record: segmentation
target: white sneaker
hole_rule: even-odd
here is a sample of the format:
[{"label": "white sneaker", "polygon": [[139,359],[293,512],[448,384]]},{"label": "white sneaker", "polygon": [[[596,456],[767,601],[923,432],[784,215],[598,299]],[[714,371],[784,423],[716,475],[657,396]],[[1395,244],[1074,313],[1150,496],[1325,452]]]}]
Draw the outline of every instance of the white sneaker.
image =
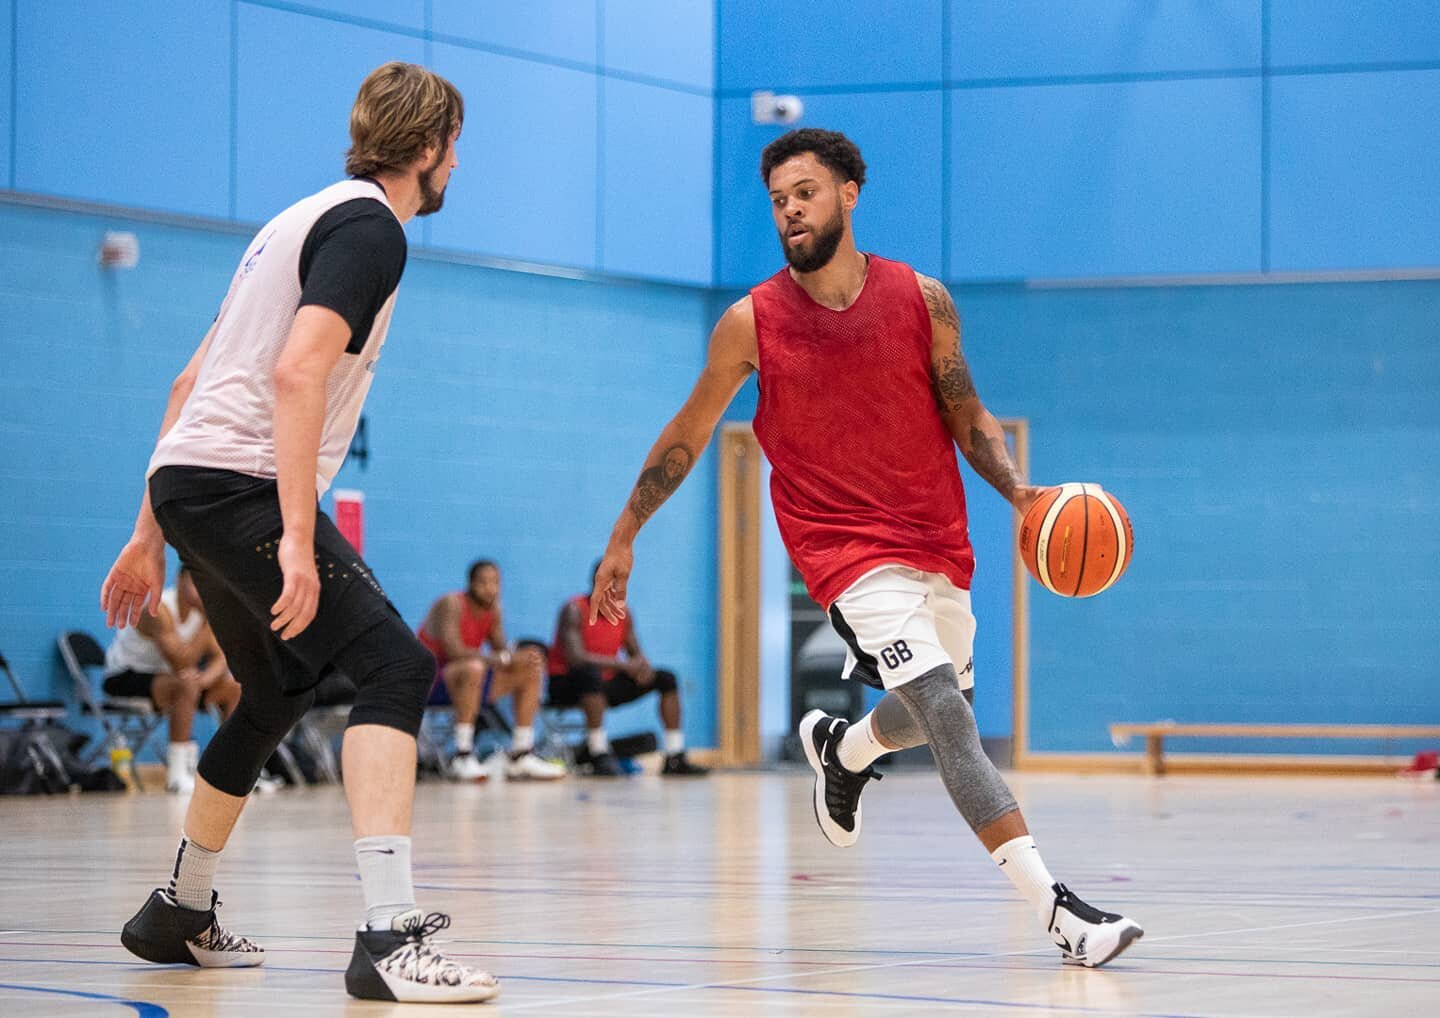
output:
[{"label": "white sneaker", "polygon": [[446,772],[450,778],[457,781],[480,782],[486,781],[489,777],[489,772],[472,753],[458,754],[451,760]]},{"label": "white sneaker", "polygon": [[357,932],[355,945],[345,978],[347,992],[356,998],[405,1002],[449,1003],[483,1002],[495,998],[501,990],[493,975],[445,956],[429,937],[450,925],[450,916],[438,913],[423,916],[419,908],[395,917],[389,930],[363,929]]},{"label": "white sneaker", "polygon": [[567,772],[564,766],[558,763],[542,759],[531,750],[516,758],[509,759],[506,764],[505,773],[509,780],[532,780],[545,781],[565,778]]},{"label": "white sneaker", "polygon": [[273,776],[263,771],[252,789],[252,794],[265,796],[273,794],[284,787],[285,783],[282,779]]},{"label": "white sneaker", "polygon": [[1102,912],[1079,899],[1064,884],[1056,883],[1054,889],[1056,895],[1048,930],[1057,946],[1061,947],[1063,963],[1097,968],[1122,953],[1129,945],[1143,936],[1143,929],[1134,921],[1117,914]]}]

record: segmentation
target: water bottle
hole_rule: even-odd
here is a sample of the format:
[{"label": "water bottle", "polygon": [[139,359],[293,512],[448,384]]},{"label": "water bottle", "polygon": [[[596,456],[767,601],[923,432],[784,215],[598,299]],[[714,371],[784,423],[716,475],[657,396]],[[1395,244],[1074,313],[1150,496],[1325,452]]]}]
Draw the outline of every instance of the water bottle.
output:
[{"label": "water bottle", "polygon": [[134,791],[134,781],[132,761],[132,752],[123,733],[117,733],[111,741],[109,752],[109,762],[111,770],[120,778],[128,791]]}]

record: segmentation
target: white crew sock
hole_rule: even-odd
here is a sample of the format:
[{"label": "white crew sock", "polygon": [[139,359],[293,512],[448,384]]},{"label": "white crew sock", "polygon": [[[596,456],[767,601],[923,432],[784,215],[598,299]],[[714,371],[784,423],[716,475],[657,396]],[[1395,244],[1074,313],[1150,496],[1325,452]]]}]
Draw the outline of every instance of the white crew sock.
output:
[{"label": "white crew sock", "polygon": [[840,764],[851,772],[858,773],[867,769],[877,758],[893,750],[879,742],[875,734],[872,722],[873,711],[860,720],[850,725],[840,740],[837,755]]},{"label": "white crew sock", "polygon": [[990,854],[1022,896],[1028,901],[1036,912],[1042,923],[1048,925],[1055,899],[1054,880],[1043,861],[1032,836],[1024,835],[1007,841]]},{"label": "white crew sock", "polygon": [[664,749],[665,755],[670,756],[683,753],[685,749],[685,742],[683,730],[677,729],[673,730],[667,729],[664,734]]},{"label": "white crew sock", "polygon": [[457,755],[463,755],[470,754],[473,750],[475,727],[473,723],[455,723],[454,728],[455,751]]},{"label": "white crew sock", "polygon": [[366,907],[366,924],[369,929],[388,929],[394,917],[413,909],[415,902],[411,870],[411,837],[398,835],[361,837],[353,843]]},{"label": "white crew sock", "polygon": [[534,747],[534,733],[533,726],[517,726],[512,729],[512,752],[518,756],[532,751]]},{"label": "white crew sock", "polygon": [[604,728],[587,729],[587,745],[591,756],[598,756],[610,752],[610,746],[607,733]]},{"label": "white crew sock", "polygon": [[198,755],[198,748],[194,742],[169,742],[167,752],[167,778],[172,781],[182,780],[190,775],[193,771],[193,761]]},{"label": "white crew sock", "polygon": [[168,890],[169,895],[183,908],[207,912],[211,906],[214,875],[221,852],[206,849],[192,842],[183,832],[181,838]]}]

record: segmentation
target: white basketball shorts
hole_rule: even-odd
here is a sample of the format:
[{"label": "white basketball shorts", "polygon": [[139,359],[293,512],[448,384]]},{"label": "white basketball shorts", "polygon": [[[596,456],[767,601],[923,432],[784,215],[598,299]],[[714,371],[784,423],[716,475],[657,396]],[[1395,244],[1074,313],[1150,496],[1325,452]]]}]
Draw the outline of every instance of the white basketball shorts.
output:
[{"label": "white basketball shorts", "polygon": [[974,685],[973,645],[976,628],[969,591],[956,588],[946,576],[889,564],[866,573],[842,593],[829,610],[831,622],[848,646],[844,676],[888,691],[944,664],[954,664],[962,691]]}]

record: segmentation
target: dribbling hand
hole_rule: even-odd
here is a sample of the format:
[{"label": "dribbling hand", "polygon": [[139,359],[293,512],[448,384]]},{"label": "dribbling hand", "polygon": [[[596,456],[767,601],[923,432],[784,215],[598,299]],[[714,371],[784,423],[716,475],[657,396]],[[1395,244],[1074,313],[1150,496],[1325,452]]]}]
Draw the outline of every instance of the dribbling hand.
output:
[{"label": "dribbling hand", "polygon": [[1016,510],[1023,517],[1033,503],[1047,491],[1051,490],[1052,486],[1018,485],[1013,490],[1011,501]]},{"label": "dribbling hand", "polygon": [[596,572],[594,586],[591,597],[589,623],[594,624],[601,615],[610,623],[617,624],[626,617],[626,590],[629,576],[633,567],[633,553],[629,547],[610,547],[606,552]]},{"label": "dribbling hand", "polygon": [[281,595],[270,609],[274,617],[270,629],[279,633],[281,639],[289,640],[303,632],[313,619],[318,608],[320,588],[315,560],[313,541],[305,541],[287,534],[282,537],[279,547],[278,558],[284,581]]},{"label": "dribbling hand", "polygon": [[102,585],[100,604],[108,627],[136,626],[144,613],[147,609],[152,616],[157,615],[165,577],[164,540],[150,541],[132,537],[115,561]]}]

